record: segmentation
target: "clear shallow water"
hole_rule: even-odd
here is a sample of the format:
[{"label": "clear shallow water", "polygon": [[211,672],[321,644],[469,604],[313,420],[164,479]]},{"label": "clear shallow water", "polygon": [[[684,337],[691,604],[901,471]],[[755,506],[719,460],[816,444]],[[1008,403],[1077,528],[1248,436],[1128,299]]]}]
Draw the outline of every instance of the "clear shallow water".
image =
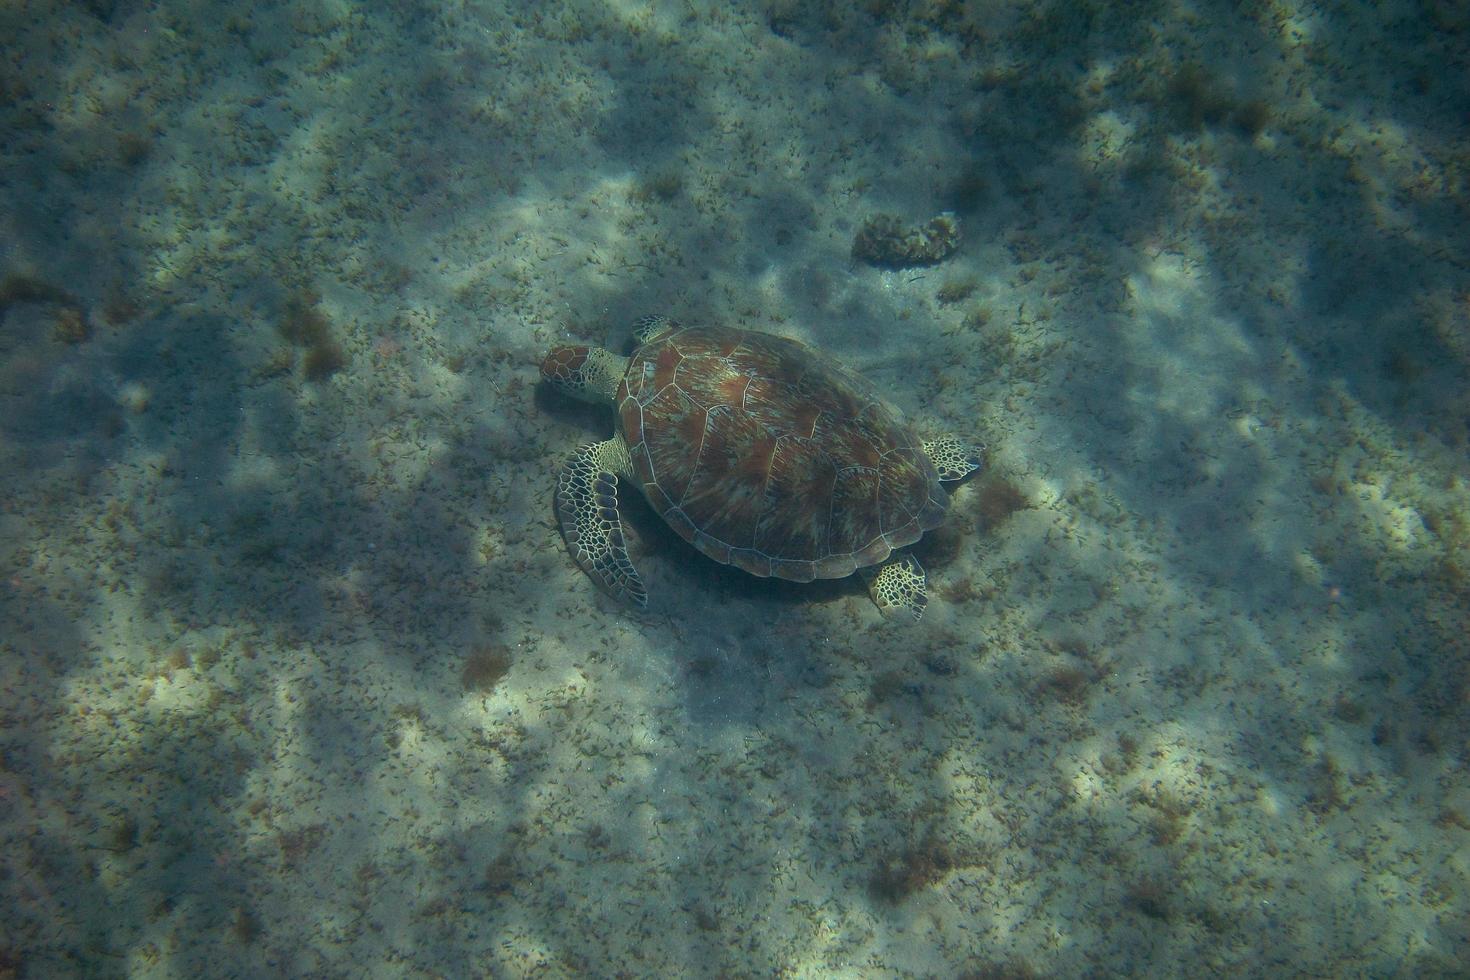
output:
[{"label": "clear shallow water", "polygon": [[[1466,954],[1467,429],[1470,356],[1464,139],[1466,23],[1420,9],[1087,7],[583,5],[530,14],[489,6],[167,8],[122,3],[6,10],[0,236],[0,474],[0,672],[1,971],[32,975],[954,975],[1205,974],[1452,975]],[[623,348],[632,319],[650,310],[794,335],[862,371],[921,422],[987,443],[988,471],[956,492],[951,523],[920,546],[934,596],[920,626],[884,624],[856,580],[802,587],[756,581],[698,558],[636,500],[624,506],[652,603],[640,616],[601,599],[570,562],[550,514],[556,462],[611,429],[608,413],[567,405],[535,384],[544,349],[569,339]],[[959,218],[961,245],[938,264],[891,270],[853,260],[853,240],[876,213],[919,224],[946,210]]]}]

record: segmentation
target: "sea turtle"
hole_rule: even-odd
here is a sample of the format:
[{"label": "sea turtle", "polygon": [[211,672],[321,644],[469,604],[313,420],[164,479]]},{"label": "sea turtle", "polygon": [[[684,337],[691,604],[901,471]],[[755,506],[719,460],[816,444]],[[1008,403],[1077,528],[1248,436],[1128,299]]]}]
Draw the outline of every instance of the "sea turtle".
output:
[{"label": "sea turtle", "polygon": [[555,500],[561,531],[578,565],[612,596],[644,607],[647,592],[626,551],[616,495],[619,477],[633,481],[654,509],[679,535],[708,557],[754,574],[802,582],[840,577],[884,563],[867,573],[871,595],[885,615],[921,616],[927,601],[923,569],[912,555],[890,556],[942,522],[949,500],[941,481],[958,480],[980,467],[979,451],[951,436],[925,442],[871,384],[808,346],[779,336],[721,326],[687,326],[656,315],[637,322],[637,347],[629,359],[593,346],[564,346],[549,351],[540,367],[544,380],[581,400],[614,405],[617,425],[613,438],[579,448],[560,469]]}]

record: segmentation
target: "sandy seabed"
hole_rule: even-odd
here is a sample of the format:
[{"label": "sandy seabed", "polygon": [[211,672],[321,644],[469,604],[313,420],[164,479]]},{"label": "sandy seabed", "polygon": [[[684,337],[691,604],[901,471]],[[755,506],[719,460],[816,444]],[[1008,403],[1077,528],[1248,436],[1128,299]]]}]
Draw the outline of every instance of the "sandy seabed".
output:
[{"label": "sandy seabed", "polygon": [[[96,1],[0,9],[0,557],[0,976],[1456,976],[1470,958],[1470,336],[1470,14],[1456,4],[860,3],[577,3],[521,12],[494,4],[160,4]],[[699,558],[636,499],[624,502],[651,605],[639,614],[602,598],[569,559],[551,513],[555,468],[568,451],[611,432],[611,413],[567,404],[536,383],[541,354],[566,340],[626,348],[629,323],[648,311],[772,331],[813,344],[870,378],[927,432],[958,431],[988,445],[987,469],[956,491],[949,524],[919,544],[933,596],[920,625],[884,622],[857,578],[808,586],[759,581]],[[889,270],[853,259],[854,237],[874,214],[918,224],[947,211],[960,223],[961,247],[938,264]]]}]

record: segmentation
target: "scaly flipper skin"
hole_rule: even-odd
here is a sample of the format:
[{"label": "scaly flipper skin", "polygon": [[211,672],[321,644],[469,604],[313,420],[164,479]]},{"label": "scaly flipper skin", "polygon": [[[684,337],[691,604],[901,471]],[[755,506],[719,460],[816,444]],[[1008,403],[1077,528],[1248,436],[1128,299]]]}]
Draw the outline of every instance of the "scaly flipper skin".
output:
[{"label": "scaly flipper skin", "polygon": [[627,555],[617,501],[618,474],[629,472],[627,453],[620,439],[615,438],[604,442],[583,446],[566,461],[559,472],[556,496],[556,509],[562,533],[576,562],[599,586],[616,599],[646,608],[647,593],[639,575]]},{"label": "scaly flipper skin", "polygon": [[876,573],[869,576],[869,588],[871,597],[885,618],[894,619],[907,615],[917,622],[922,616],[927,604],[926,578],[922,566],[912,555],[904,554],[882,566]]},{"label": "scaly flipper skin", "polygon": [[650,314],[639,318],[633,325],[633,331],[636,342],[641,345],[649,342],[659,335],[676,329],[680,326],[679,322],[661,314]]},{"label": "scaly flipper skin", "polygon": [[[927,589],[925,572],[918,560],[909,554],[902,554],[867,575],[871,597],[885,618],[894,619],[910,616],[916,621],[921,618],[927,605]],[[982,466],[983,448],[969,445],[951,434],[923,442],[922,449],[934,464],[941,481],[948,482],[962,479]]]},{"label": "scaly flipper skin", "polygon": [[946,435],[937,439],[924,441],[921,448],[935,465],[940,480],[944,482],[959,480],[981,467],[983,458],[983,447],[972,446],[951,435]]}]

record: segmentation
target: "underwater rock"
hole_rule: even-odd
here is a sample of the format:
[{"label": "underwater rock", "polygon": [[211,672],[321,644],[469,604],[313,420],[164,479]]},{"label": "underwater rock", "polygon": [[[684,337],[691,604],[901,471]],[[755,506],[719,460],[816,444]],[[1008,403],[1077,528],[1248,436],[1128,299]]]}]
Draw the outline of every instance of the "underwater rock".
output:
[{"label": "underwater rock", "polygon": [[945,211],[922,225],[908,226],[898,217],[886,213],[870,217],[857,232],[852,248],[853,258],[878,267],[897,268],[936,264],[951,255],[957,248],[961,239],[958,220],[954,214]]}]

